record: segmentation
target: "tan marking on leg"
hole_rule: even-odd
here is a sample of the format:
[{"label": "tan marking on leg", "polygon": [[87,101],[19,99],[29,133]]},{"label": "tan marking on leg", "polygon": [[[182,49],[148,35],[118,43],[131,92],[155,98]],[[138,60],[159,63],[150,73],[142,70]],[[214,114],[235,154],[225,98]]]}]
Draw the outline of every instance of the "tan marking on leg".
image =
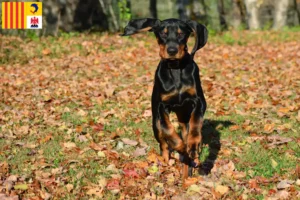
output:
[{"label": "tan marking on leg", "polygon": [[187,134],[188,136],[187,127],[185,123],[183,123],[179,122],[180,128],[181,128],[182,136],[183,140],[186,145],[187,142]]},{"label": "tan marking on leg", "polygon": [[189,124],[190,127],[189,130],[187,141],[187,153],[189,154],[190,158],[194,159],[196,163],[200,163],[198,162],[199,150],[199,146],[201,142],[202,138],[201,131],[203,123],[203,119],[195,119],[194,114],[192,114]]},{"label": "tan marking on leg", "polygon": [[188,177],[188,170],[189,166],[187,164],[183,163],[182,172],[182,177],[183,187],[185,187],[185,179],[189,178]]},{"label": "tan marking on leg", "polygon": [[168,143],[171,147],[173,149],[179,152],[180,153],[185,153],[186,148],[184,143],[180,137],[176,132],[175,129],[171,123],[167,114],[164,114],[164,120],[166,123],[166,128],[164,136]]},{"label": "tan marking on leg", "polygon": [[164,137],[160,122],[158,120],[156,123],[159,133],[158,132],[159,141],[160,145],[161,155],[164,159],[167,164],[169,160],[169,150],[168,145]]}]

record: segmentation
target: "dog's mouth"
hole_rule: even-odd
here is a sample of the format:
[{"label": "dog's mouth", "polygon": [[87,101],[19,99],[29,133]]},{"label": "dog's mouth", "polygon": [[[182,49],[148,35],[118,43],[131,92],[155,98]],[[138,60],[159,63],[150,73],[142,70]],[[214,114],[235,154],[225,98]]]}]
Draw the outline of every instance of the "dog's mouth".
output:
[{"label": "dog's mouth", "polygon": [[169,57],[171,58],[167,58],[167,60],[174,61],[179,60],[179,58],[173,57]]}]

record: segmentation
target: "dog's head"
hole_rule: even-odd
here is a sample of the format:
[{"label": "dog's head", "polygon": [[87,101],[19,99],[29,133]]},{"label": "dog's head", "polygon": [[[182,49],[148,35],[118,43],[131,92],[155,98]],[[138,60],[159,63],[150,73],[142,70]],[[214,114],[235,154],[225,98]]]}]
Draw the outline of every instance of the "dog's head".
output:
[{"label": "dog's head", "polygon": [[168,19],[161,21],[157,19],[146,18],[144,19],[137,19],[131,20],[125,28],[124,32],[121,36],[126,36],[135,34],[141,32],[149,31],[153,32],[156,36],[158,43],[160,47],[160,55],[162,59],[177,60],[182,58],[187,52],[187,41],[191,33],[194,32],[196,40],[193,50],[191,52],[191,56],[193,57],[197,50],[203,47],[207,43],[208,32],[205,26],[194,21],[190,20],[186,21],[182,21],[177,19]]}]

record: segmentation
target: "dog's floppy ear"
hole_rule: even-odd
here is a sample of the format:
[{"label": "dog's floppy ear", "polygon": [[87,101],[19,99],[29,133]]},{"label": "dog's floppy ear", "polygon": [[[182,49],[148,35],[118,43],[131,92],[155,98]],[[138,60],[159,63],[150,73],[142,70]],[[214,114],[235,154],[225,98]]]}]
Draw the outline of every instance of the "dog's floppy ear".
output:
[{"label": "dog's floppy ear", "polygon": [[205,46],[205,45],[207,41],[208,36],[208,32],[207,28],[203,25],[198,23],[198,22],[190,20],[187,20],[186,22],[192,30],[194,32],[195,36],[195,44],[193,49],[191,53],[191,55],[193,58],[195,54],[197,50],[198,50]]},{"label": "dog's floppy ear", "polygon": [[119,35],[123,36],[127,36],[135,34],[141,32],[149,31],[153,31],[152,29],[156,27],[160,24],[160,20],[156,19],[149,18],[146,18],[142,19],[136,19],[129,21],[128,25],[125,27],[124,32],[124,33]]}]

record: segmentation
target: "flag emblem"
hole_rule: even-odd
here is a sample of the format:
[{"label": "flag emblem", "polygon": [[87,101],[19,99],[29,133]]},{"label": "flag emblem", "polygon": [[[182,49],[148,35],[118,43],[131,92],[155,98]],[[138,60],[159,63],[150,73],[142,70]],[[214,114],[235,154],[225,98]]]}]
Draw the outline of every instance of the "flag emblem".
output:
[{"label": "flag emblem", "polygon": [[2,2],[2,29],[42,29],[42,2]]}]

